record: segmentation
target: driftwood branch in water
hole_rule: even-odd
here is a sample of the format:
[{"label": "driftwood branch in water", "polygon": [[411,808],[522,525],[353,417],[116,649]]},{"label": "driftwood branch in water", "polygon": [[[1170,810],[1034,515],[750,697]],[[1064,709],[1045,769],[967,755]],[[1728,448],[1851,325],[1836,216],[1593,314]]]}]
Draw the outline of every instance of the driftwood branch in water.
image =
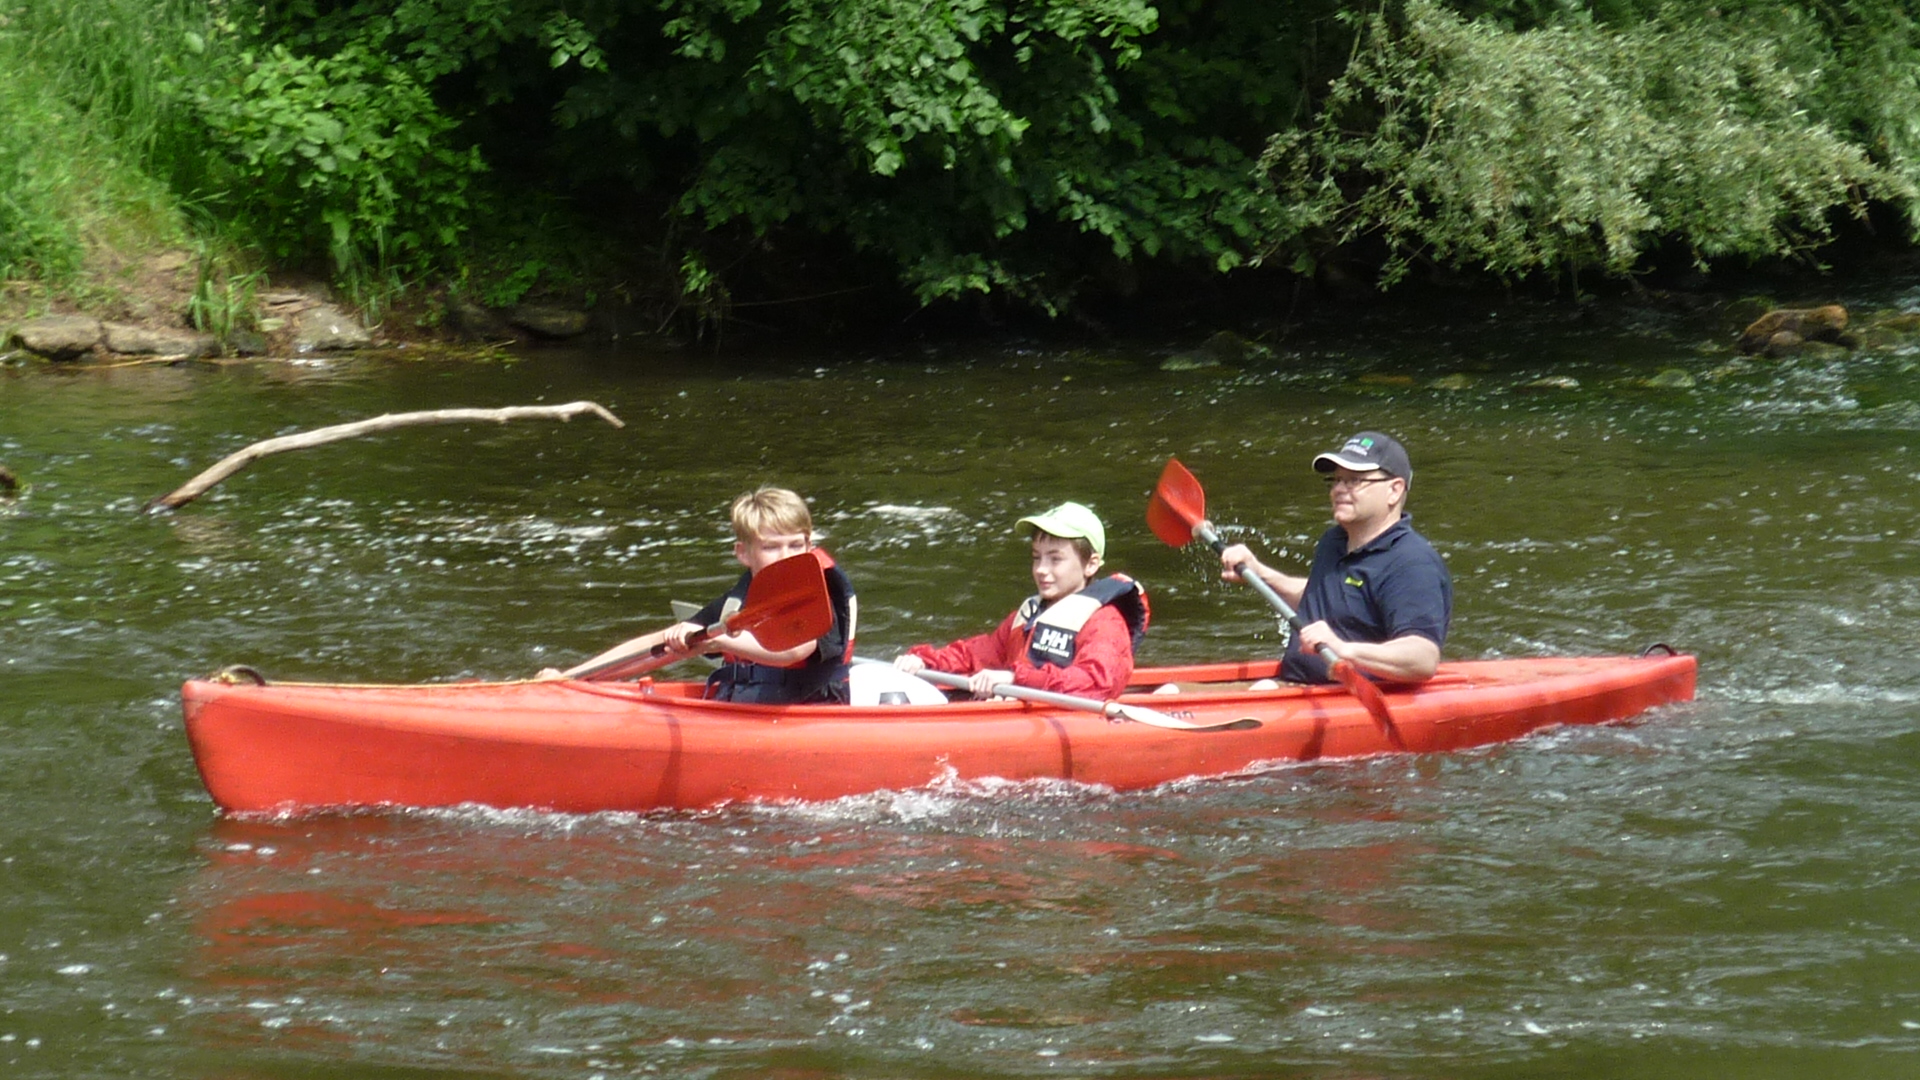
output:
[{"label": "driftwood branch in water", "polygon": [[593,402],[580,401],[555,406],[520,406],[491,409],[458,408],[384,415],[366,420],[326,427],[257,442],[227,457],[172,492],[147,502],[145,511],[176,508],[198,497],[221,481],[263,457],[280,452],[306,448],[408,426],[451,423],[482,422],[502,423],[520,419],[554,419],[566,421],[581,415],[595,415],[620,428],[625,424],[607,409]]}]

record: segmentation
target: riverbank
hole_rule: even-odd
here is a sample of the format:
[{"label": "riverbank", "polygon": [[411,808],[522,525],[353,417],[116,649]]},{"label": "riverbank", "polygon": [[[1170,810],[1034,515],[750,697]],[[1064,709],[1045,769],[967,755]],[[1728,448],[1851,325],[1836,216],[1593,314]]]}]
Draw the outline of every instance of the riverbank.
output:
[{"label": "riverbank", "polygon": [[519,304],[496,310],[475,303],[449,300],[446,288],[402,291],[381,298],[372,320],[365,309],[341,302],[327,282],[297,273],[211,273],[205,261],[175,248],[112,258],[105,266],[89,267],[65,288],[17,281],[0,290],[0,356],[13,351],[49,361],[210,358],[348,351],[367,347],[412,345],[483,346],[590,338],[596,325],[592,309],[555,303]]},{"label": "riverbank", "polygon": [[[1571,297],[1537,289],[1534,295],[1454,279],[1416,283],[1388,292],[1337,287],[1277,274],[1222,287],[1139,299],[1130,309],[1112,296],[1069,319],[1006,317],[949,303],[918,309],[903,320],[897,310],[869,311],[863,324],[847,312],[828,320],[830,332],[810,318],[788,323],[764,319],[686,324],[657,320],[663,300],[537,302],[495,307],[452,297],[452,289],[418,287],[387,297],[370,324],[323,282],[298,274],[248,273],[244,288],[213,288],[204,264],[177,248],[118,259],[112,268],[65,292],[17,283],[0,294],[0,360],[106,364],[310,355],[373,348],[423,349],[457,355],[554,345],[679,349],[698,344],[705,354],[841,348],[850,343],[866,351],[1023,338],[1065,348],[1121,345],[1154,353],[1165,370],[1258,367],[1281,349],[1391,327],[1478,323],[1523,310],[1528,321],[1582,323],[1676,316],[1703,327],[1702,348],[1777,359],[1796,351],[1881,346],[1920,333],[1920,316],[1897,307],[1866,310],[1828,307],[1832,298],[1891,275],[1912,274],[1920,263],[1909,249],[1864,248],[1847,267],[1825,273],[1751,272],[1726,285],[1700,276],[1676,288],[1621,287]],[[618,294],[586,288],[587,298]]]},{"label": "riverbank", "polygon": [[[1358,20],[1335,2],[1237,7],[1199,19],[1133,4],[1031,23],[995,0],[975,19],[928,21],[901,35],[891,14],[752,5],[707,17],[534,5],[494,20],[458,4],[395,23],[373,6],[260,13],[167,0],[25,0],[0,20],[0,281],[34,280],[3,303],[154,330],[139,308],[155,253],[191,252],[188,300],[193,328],[241,350],[279,314],[253,311],[248,298],[271,289],[334,305],[386,339],[567,340],[575,337],[848,342],[1000,332],[1113,340],[1176,329],[1191,342],[1223,329],[1261,340],[1316,310],[1384,304],[1375,286],[1517,290],[1685,289],[1684,279],[1754,261],[1827,259],[1849,230],[1905,238],[1920,215],[1920,136],[1906,119],[1920,110],[1920,30],[1899,3],[1625,6],[1603,19],[1516,2],[1478,6],[1473,20],[1434,0],[1409,0]],[[332,292],[287,280],[294,267]]]}]

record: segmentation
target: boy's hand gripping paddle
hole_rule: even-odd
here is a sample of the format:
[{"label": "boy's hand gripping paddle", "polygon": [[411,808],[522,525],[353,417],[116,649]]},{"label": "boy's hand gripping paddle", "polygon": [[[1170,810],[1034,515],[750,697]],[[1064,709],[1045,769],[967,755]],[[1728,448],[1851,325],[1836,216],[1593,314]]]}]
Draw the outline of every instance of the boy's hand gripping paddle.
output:
[{"label": "boy's hand gripping paddle", "polygon": [[[821,560],[812,550],[779,561],[754,574],[743,603],[737,611],[687,637],[689,648],[729,633],[751,631],[762,646],[777,652],[820,637],[833,627],[834,615]],[[640,674],[685,658],[687,651],[674,651],[662,640],[648,650],[614,658],[568,676],[577,680],[607,680]]]}]

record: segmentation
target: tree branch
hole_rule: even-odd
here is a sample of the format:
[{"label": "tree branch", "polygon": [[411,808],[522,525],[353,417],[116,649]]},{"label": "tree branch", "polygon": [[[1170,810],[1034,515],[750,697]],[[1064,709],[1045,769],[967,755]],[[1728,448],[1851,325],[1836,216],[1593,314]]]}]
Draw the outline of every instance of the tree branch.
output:
[{"label": "tree branch", "polygon": [[260,458],[280,452],[306,448],[408,426],[451,423],[482,422],[502,423],[520,419],[554,419],[568,421],[579,415],[596,415],[616,427],[624,427],[623,422],[602,406],[587,400],[552,406],[520,406],[491,409],[459,408],[384,415],[366,420],[332,426],[256,442],[227,457],[169,494],[150,500],[142,509],[147,512],[180,507]]}]

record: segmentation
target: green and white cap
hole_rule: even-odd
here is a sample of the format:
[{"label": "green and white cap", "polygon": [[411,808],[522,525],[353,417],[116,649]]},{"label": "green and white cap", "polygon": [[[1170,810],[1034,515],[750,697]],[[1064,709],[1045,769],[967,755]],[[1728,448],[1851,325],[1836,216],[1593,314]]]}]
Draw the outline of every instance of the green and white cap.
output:
[{"label": "green and white cap", "polygon": [[1378,470],[1411,482],[1412,470],[1408,455],[1402,444],[1392,437],[1378,431],[1362,431],[1352,436],[1340,449],[1320,454],[1313,459],[1313,468],[1319,473],[1331,473],[1336,468],[1344,468],[1354,472],[1362,473]]},{"label": "green and white cap", "polygon": [[1105,546],[1105,533],[1103,523],[1090,509],[1080,503],[1068,501],[1060,504],[1042,513],[1025,517],[1019,520],[1018,525],[1029,525],[1054,536],[1068,539],[1083,538],[1089,541],[1095,554],[1104,558]]}]

